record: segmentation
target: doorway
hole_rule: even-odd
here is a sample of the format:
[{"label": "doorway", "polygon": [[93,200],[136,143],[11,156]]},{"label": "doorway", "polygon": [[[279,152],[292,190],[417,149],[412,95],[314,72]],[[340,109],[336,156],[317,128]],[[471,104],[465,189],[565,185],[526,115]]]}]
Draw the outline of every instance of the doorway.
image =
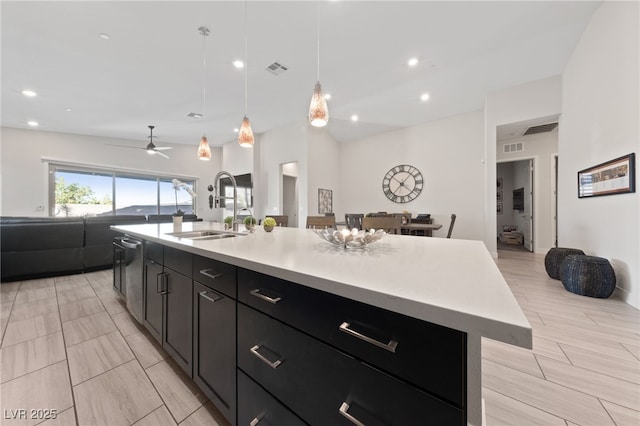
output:
[{"label": "doorway", "polygon": [[281,184],[282,204],[281,208],[282,214],[288,216],[288,223],[290,227],[298,227],[298,187],[297,183],[298,177],[298,163],[295,162],[281,164]]},{"label": "doorway", "polygon": [[534,252],[534,159],[530,158],[497,163],[497,227],[498,249],[504,249]]}]

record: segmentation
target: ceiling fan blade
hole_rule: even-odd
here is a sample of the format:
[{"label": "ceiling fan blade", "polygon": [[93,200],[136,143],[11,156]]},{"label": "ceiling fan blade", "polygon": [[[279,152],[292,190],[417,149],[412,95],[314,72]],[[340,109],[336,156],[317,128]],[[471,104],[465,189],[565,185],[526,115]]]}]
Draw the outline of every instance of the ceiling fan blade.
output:
[{"label": "ceiling fan blade", "polygon": [[153,149],[158,150],[169,150],[174,148],[172,147],[156,147]]},{"label": "ceiling fan blade", "polygon": [[167,159],[169,159],[171,158],[167,155],[161,152],[157,151],[156,150],[156,154],[161,156]]}]

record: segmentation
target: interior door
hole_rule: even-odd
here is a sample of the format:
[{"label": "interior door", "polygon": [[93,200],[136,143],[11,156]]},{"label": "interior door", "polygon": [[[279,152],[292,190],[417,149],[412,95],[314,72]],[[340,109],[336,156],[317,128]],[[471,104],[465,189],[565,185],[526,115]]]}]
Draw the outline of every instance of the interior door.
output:
[{"label": "interior door", "polygon": [[297,203],[296,190],[297,178],[293,176],[284,175],[282,176],[283,198],[283,215],[288,215],[288,225],[291,227],[298,227],[297,210]]}]

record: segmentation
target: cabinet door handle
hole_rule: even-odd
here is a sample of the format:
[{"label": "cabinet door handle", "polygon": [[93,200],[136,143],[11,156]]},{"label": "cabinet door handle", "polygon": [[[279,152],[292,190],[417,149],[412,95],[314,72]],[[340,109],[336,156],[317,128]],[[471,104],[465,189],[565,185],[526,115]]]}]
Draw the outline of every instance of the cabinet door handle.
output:
[{"label": "cabinet door handle", "polygon": [[356,331],[350,328],[350,323],[344,322],[339,326],[339,330],[355,337],[366,342],[386,350],[395,354],[398,342],[392,339],[388,343],[384,343],[367,336]]},{"label": "cabinet door handle", "polygon": [[156,289],[157,293],[162,293],[162,286],[163,282],[162,277],[162,273],[158,273],[156,277]]},{"label": "cabinet door handle", "polygon": [[162,278],[162,283],[161,290],[162,288],[161,294],[164,295],[165,295],[169,293],[168,283],[169,273],[165,272],[159,274]]},{"label": "cabinet door handle", "polygon": [[273,298],[269,296],[265,295],[261,293],[259,288],[255,288],[257,289],[250,290],[250,294],[258,298],[266,301],[270,303],[275,304],[282,300],[282,298],[281,297],[277,297]]},{"label": "cabinet door handle", "polygon": [[[224,298],[220,295],[212,291],[203,291],[198,294],[203,298],[209,301],[214,303]],[[207,293],[211,293],[216,295],[217,296],[215,299],[208,296],[207,297]]]},{"label": "cabinet door handle", "polygon": [[211,269],[204,269],[199,271],[200,273],[201,274],[213,279],[215,279],[220,277],[224,274],[222,273],[216,273],[213,268],[209,268]]},{"label": "cabinet door handle", "polygon": [[257,357],[262,361],[272,368],[275,369],[282,364],[282,360],[277,360],[273,362],[268,359],[262,355],[258,352],[261,346],[259,345],[255,345],[250,349],[251,353],[255,355]]},{"label": "cabinet door handle", "polygon": [[257,416],[250,421],[249,426],[255,426],[259,424],[261,422],[262,418]]},{"label": "cabinet door handle", "polygon": [[360,426],[365,426],[365,424],[360,421],[350,414],[349,415],[348,411],[350,407],[346,402],[343,402],[340,407],[339,409],[339,413],[346,418],[355,425]]}]

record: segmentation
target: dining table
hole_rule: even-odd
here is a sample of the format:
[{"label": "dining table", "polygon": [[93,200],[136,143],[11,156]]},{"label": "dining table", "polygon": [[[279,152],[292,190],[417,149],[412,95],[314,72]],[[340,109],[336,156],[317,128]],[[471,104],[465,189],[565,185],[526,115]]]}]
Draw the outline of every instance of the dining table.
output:
[{"label": "dining table", "polygon": [[442,224],[437,224],[433,223],[429,224],[421,223],[407,223],[401,225],[401,229],[408,231],[410,235],[413,231],[417,231],[419,230],[424,231],[424,236],[432,237],[432,230],[438,230],[442,228]]}]

